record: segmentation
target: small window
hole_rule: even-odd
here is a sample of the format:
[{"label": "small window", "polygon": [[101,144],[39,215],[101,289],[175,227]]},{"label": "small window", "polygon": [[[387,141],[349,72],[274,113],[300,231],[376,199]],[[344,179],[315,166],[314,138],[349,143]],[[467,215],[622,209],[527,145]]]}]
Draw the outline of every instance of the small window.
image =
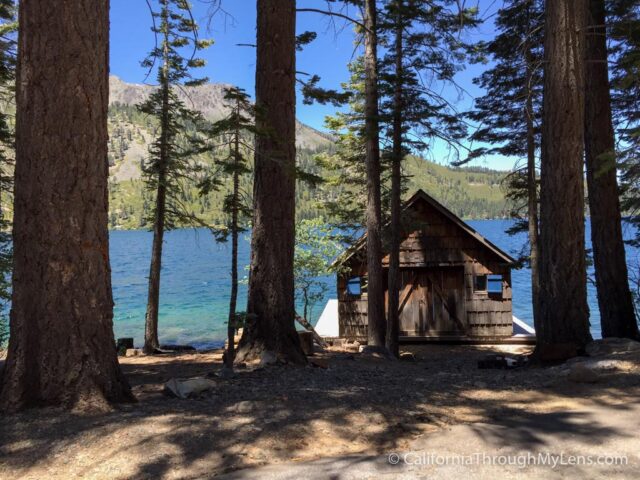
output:
[{"label": "small window", "polygon": [[486,292],[487,290],[487,275],[476,275],[474,278],[474,291],[477,292]]},{"label": "small window", "polygon": [[347,294],[351,296],[360,296],[361,294],[361,281],[360,277],[353,277],[347,281]]},{"label": "small window", "polygon": [[503,279],[502,275],[488,275],[487,278],[487,289],[488,293],[493,294],[502,294],[503,288]]}]

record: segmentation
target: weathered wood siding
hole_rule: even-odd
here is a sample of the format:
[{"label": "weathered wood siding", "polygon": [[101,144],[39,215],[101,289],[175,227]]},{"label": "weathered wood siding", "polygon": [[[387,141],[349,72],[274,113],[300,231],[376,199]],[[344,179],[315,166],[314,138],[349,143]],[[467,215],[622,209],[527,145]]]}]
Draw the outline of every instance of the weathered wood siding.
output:
[{"label": "weathered wood siding", "polygon": [[[402,279],[400,297],[401,306],[400,323],[400,336],[492,337],[512,335],[512,299],[510,265],[493,251],[427,202],[423,201],[415,204],[403,220],[405,231],[400,253],[400,262]],[[366,292],[360,299],[346,294],[346,286],[348,278],[357,276],[366,277],[366,262],[361,254],[352,256],[347,264],[352,272],[338,278],[339,315],[341,336],[360,339],[367,337],[366,302]],[[474,291],[474,279],[475,275],[503,275],[502,295]],[[387,254],[382,260],[383,266],[388,267],[389,258]]]}]

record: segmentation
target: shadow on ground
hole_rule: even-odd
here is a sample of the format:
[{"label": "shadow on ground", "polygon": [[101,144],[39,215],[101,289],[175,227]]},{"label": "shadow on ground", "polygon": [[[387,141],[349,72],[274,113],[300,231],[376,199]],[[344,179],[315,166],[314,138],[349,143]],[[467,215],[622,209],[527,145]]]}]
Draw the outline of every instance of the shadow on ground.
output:
[{"label": "shadow on ground", "polygon": [[405,448],[424,436],[455,424],[481,422],[500,425],[499,429],[479,429],[473,433],[491,444],[525,450],[543,447],[550,437],[579,439],[596,445],[625,434],[590,413],[586,406],[606,407],[608,411],[623,410],[638,399],[640,376],[635,372],[610,376],[596,385],[570,384],[550,369],[503,370],[477,370],[476,361],[490,350],[477,347],[430,346],[416,347],[418,360],[411,362],[391,362],[341,354],[327,354],[329,368],[271,367],[255,371],[241,371],[233,380],[218,379],[216,389],[196,400],[179,400],[162,395],[162,384],[172,377],[193,377],[220,369],[220,355],[199,355],[149,359],[125,359],[122,365],[140,402],[102,415],[77,415],[52,409],[25,412],[17,415],[0,417],[0,477],[66,478],[73,476],[100,478],[201,478],[252,466],[360,453],[373,455]]}]

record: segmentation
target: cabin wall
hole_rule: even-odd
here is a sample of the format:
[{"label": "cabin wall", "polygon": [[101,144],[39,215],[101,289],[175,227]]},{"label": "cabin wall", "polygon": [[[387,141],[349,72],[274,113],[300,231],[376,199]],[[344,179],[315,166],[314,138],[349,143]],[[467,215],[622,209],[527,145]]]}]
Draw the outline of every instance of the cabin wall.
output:
[{"label": "cabin wall", "polygon": [[[414,206],[410,216],[404,220],[405,230],[400,250],[400,264],[404,279],[411,277],[416,279],[416,301],[424,302],[427,297],[448,306],[445,310],[455,310],[456,328],[446,334],[443,330],[430,331],[426,326],[429,322],[423,319],[413,323],[422,325],[423,331],[406,331],[407,336],[434,336],[445,335],[471,337],[503,337],[512,335],[512,295],[510,266],[479,240],[470,235],[428,203],[422,202]],[[367,338],[367,310],[366,291],[359,298],[346,294],[347,279],[354,277],[366,278],[366,262],[361,251],[359,256],[354,255],[346,265],[350,272],[338,276],[339,318],[341,336],[358,340]],[[474,291],[474,278],[478,275],[502,275],[502,294],[492,294],[485,291]],[[464,274],[463,289],[456,283],[455,289],[451,282],[440,283],[440,287],[425,287],[425,279],[432,281],[443,272],[456,270]],[[439,290],[431,297],[424,288],[433,288]],[[389,258],[387,254],[382,261],[384,268],[388,268]],[[444,278],[454,278],[445,273]],[[419,308],[414,305],[405,308]]]}]

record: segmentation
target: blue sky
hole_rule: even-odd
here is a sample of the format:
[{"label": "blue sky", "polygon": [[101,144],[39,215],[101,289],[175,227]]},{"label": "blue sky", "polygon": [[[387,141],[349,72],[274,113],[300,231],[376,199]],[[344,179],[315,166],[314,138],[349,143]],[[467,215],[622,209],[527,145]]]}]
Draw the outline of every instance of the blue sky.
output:
[{"label": "blue sky", "polygon": [[[200,26],[203,37],[213,39],[215,44],[202,54],[208,64],[201,72],[213,82],[228,83],[242,87],[253,95],[255,72],[255,48],[238,46],[243,43],[255,43],[256,0],[223,0],[222,5],[227,14],[219,12],[208,27],[209,10],[210,6],[200,0],[192,0],[195,17]],[[348,79],[347,65],[354,55],[354,37],[351,28],[342,21],[331,22],[318,14],[300,12],[298,16],[298,32],[312,30],[318,32],[318,38],[298,54],[298,71],[322,75],[322,85],[328,88],[339,88],[340,84]],[[145,0],[111,0],[111,73],[128,82],[140,83],[144,80],[146,72],[139,64],[154,44],[149,11]],[[452,87],[444,87],[445,93],[451,100],[455,99],[461,111],[472,106],[472,97],[483,93],[470,81],[485,68],[479,65],[469,67],[458,75],[457,82],[469,93],[459,96]],[[301,121],[315,128],[323,129],[324,117],[335,112],[335,107],[318,105],[303,105],[299,98],[297,116]],[[476,30],[468,33],[472,40],[487,40],[493,35],[493,25],[490,20]],[[497,157],[476,161],[476,163],[494,168],[507,169],[512,166],[512,160]],[[490,16],[502,2],[492,0],[478,0],[482,17]],[[443,145],[436,145],[430,159],[444,163],[446,156],[446,150]],[[319,0],[298,0],[298,8],[310,7],[323,8],[324,3]]]}]

